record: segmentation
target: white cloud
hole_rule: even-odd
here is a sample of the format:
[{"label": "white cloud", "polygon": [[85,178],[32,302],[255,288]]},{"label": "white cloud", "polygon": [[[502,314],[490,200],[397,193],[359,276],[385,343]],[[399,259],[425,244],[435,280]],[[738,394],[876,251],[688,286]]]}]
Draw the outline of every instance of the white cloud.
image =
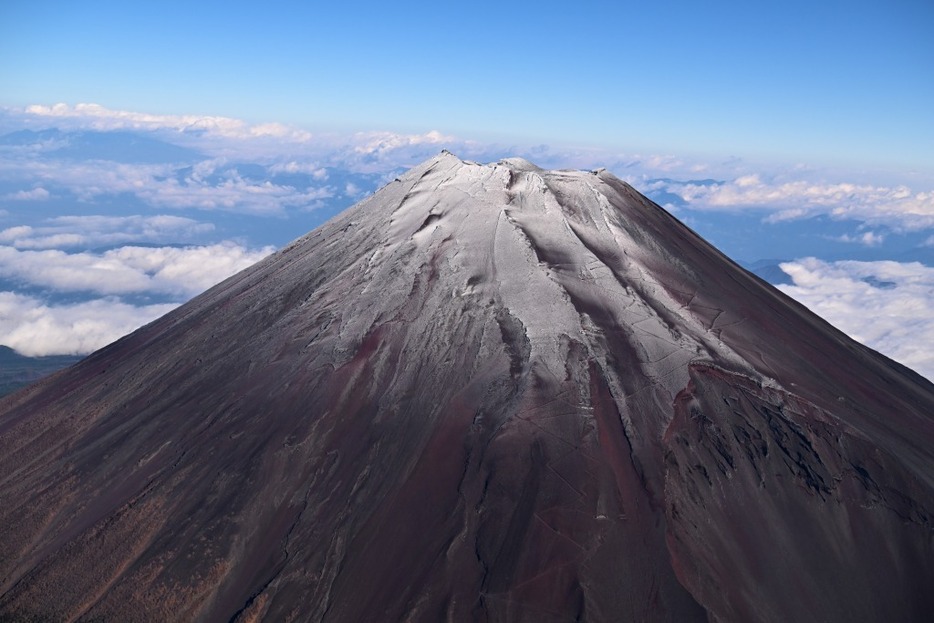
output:
[{"label": "white cloud", "polygon": [[110,109],[95,103],[80,103],[73,106],[63,103],[48,106],[36,104],[27,106],[24,112],[29,116],[54,119],[60,122],[69,120],[81,127],[102,130],[132,129],[149,131],[166,129],[182,132],[204,133],[229,138],[243,139],[268,137],[300,143],[312,140],[312,135],[306,131],[275,123],[251,125],[242,120],[223,116],[173,115],[162,115]]},{"label": "white cloud", "polygon": [[27,356],[40,356],[56,354],[86,354],[102,347],[124,335],[174,309],[176,304],[149,305],[139,307],[122,303],[113,299],[101,299],[65,306],[50,306],[35,298],[8,292],[0,292],[0,343],[8,346]]},{"label": "white cloud", "polygon": [[916,192],[904,186],[877,186],[868,184],[815,182],[804,180],[776,181],[763,180],[761,175],[754,174],[737,177],[731,181],[715,184],[671,183],[668,190],[679,195],[695,209],[723,210],[749,208],[758,208],[773,211],[765,220],[772,223],[787,220],[804,218],[818,214],[828,214],[836,218],[853,218],[869,223],[886,223],[905,229],[921,229],[934,226],[934,192]]},{"label": "white cloud", "polygon": [[156,294],[187,298],[193,296],[261,259],[273,251],[272,247],[250,250],[231,242],[206,246],[180,248],[168,247],[153,248],[126,246],[98,254],[87,252],[69,254],[59,250],[25,251],[9,247],[0,247],[0,276],[36,287],[45,288],[60,292],[91,292],[101,295]]},{"label": "white cloud", "polygon": [[274,164],[269,167],[270,172],[276,174],[280,173],[295,174],[307,174],[317,181],[324,181],[328,179],[328,174],[327,170],[316,163],[300,162],[292,160],[287,162]]},{"label": "white cloud", "polygon": [[433,130],[422,134],[400,134],[389,132],[361,132],[354,135],[356,145],[354,149],[357,153],[366,154],[380,154],[411,146],[430,145],[435,146],[455,141],[454,137],[444,135],[437,131]]},{"label": "white cloud", "polygon": [[139,215],[119,216],[86,215],[82,216],[64,216],[47,219],[41,226],[15,226],[0,231],[0,244],[10,245],[19,249],[45,249],[83,247],[125,244],[131,242],[182,242],[214,230],[214,225],[179,216],[169,215],[143,216]]},{"label": "white cloud", "polygon": [[257,250],[249,250],[232,242],[207,246],[182,248],[164,247],[155,249],[129,246],[105,253],[108,259],[114,259],[126,266],[151,276],[153,285],[168,292],[174,291],[189,295],[195,295],[264,258],[275,250],[272,246]]},{"label": "white cloud", "polygon": [[683,160],[671,155],[651,155],[647,156],[635,156],[640,159],[641,166],[653,171],[670,172],[684,168],[685,164]]},{"label": "white cloud", "polygon": [[353,199],[358,197],[364,194],[364,191],[355,184],[349,181],[345,186],[344,194],[348,197]]},{"label": "white cloud", "polygon": [[3,199],[17,201],[39,201],[48,199],[50,197],[50,193],[46,189],[39,187],[27,191],[22,190],[3,196]]},{"label": "white cloud", "polygon": [[0,243],[7,244],[13,243],[18,239],[32,236],[34,231],[32,227],[28,226],[14,226],[0,231]]},{"label": "white cloud", "polygon": [[444,148],[457,151],[459,157],[470,158],[475,153],[484,151],[488,146],[483,146],[435,131],[415,134],[375,131],[373,132],[359,132],[349,136],[330,136],[316,146],[313,155],[317,161],[330,168],[356,173],[386,173],[395,169],[408,168],[438,153]]},{"label": "white cloud", "polygon": [[834,239],[842,242],[863,244],[862,245],[870,247],[880,246],[884,242],[885,236],[871,231],[858,235],[853,235],[845,234]]},{"label": "white cloud", "polygon": [[862,262],[854,261],[824,262],[813,257],[781,264],[782,268],[795,283],[778,287],[855,339],[912,368],[929,379],[934,380],[934,314],[934,269],[919,263],[902,263],[891,261]]},{"label": "white cloud", "polygon": [[782,209],[767,216],[764,220],[765,222],[773,224],[785,221],[796,220],[809,217],[813,215],[812,210],[802,207],[796,207],[794,208]]},{"label": "white cloud", "polygon": [[268,180],[256,181],[245,178],[233,167],[224,167],[225,160],[207,160],[195,165],[187,175],[180,175],[175,166],[130,164],[96,161],[75,162],[28,160],[0,160],[0,178],[26,180],[33,179],[48,185],[63,187],[73,193],[82,201],[92,203],[99,197],[107,195],[132,194],[155,208],[222,210],[260,214],[280,214],[290,207],[304,208],[320,200],[332,197],[334,191],[329,187],[300,190],[290,186],[274,184]]},{"label": "white cloud", "polygon": [[234,170],[224,172],[222,180],[215,182],[208,181],[196,170],[193,175],[181,180],[174,177],[156,180],[135,190],[135,194],[151,205],[178,208],[220,209],[268,214],[279,214],[289,207],[301,207],[332,196],[333,192],[329,187],[301,191],[289,186],[276,185],[268,181],[255,182],[244,178]]}]

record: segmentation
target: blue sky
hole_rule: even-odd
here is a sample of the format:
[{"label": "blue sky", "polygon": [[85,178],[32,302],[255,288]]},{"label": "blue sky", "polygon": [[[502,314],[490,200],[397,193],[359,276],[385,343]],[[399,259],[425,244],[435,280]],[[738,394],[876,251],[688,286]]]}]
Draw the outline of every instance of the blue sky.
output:
[{"label": "blue sky", "polygon": [[364,2],[316,3],[270,1],[261,3],[179,2],[33,2],[9,0],[0,6],[0,96],[6,105],[94,102],[113,108],[157,113],[225,115],[255,121],[281,121],[319,131],[371,129],[418,132],[432,129],[475,138],[813,161],[889,169],[934,167],[934,4],[927,0],[787,2],[647,2],[513,3]]},{"label": "blue sky", "polygon": [[440,3],[293,3],[272,1],[246,6],[215,2],[34,2],[0,1],[0,342],[29,355],[89,352],[149,321],[318,225],[408,168],[446,148],[466,159],[487,162],[518,154],[546,168],[607,168],[652,198],[736,260],[743,262],[846,332],[934,379],[934,142],[934,2],[925,1],[847,2],[477,3],[457,6]]}]

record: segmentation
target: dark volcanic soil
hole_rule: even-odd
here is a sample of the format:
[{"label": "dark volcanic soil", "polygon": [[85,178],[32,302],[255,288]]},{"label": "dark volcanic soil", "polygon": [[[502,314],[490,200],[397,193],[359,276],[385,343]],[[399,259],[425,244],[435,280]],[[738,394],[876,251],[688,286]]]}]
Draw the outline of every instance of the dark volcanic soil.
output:
[{"label": "dark volcanic soil", "polygon": [[518,159],[481,167],[444,153],[254,267],[50,379],[0,401],[0,617],[116,621],[709,621],[922,621],[934,610],[934,385],[852,340],[734,264],[632,188],[606,172],[546,172]]}]

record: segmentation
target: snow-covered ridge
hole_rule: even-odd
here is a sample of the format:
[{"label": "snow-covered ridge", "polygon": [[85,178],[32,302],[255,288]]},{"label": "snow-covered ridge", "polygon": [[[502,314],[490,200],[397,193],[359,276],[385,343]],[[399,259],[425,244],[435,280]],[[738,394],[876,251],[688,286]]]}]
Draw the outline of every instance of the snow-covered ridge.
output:
[{"label": "snow-covered ridge", "polygon": [[[647,368],[648,375],[675,390],[686,383],[685,363],[712,350],[730,359],[729,350],[692,313],[685,312],[674,325],[655,310],[679,307],[642,259],[659,248],[646,231],[644,211],[661,209],[634,204],[620,193],[637,194],[626,184],[606,171],[546,171],[523,159],[511,158],[485,165],[461,160],[446,151],[394,182],[405,189],[400,201],[381,206],[386,225],[375,228],[383,232],[371,257],[406,256],[415,247],[421,255],[439,255],[446,259],[435,278],[454,296],[490,297],[520,321],[531,344],[531,359],[544,365],[553,375],[563,374],[562,340],[596,340],[593,321],[585,310],[589,307],[612,310],[611,325],[630,333],[637,360]],[[372,283],[384,285],[387,281],[375,275]],[[680,261],[673,257],[668,260],[673,267]]]}]

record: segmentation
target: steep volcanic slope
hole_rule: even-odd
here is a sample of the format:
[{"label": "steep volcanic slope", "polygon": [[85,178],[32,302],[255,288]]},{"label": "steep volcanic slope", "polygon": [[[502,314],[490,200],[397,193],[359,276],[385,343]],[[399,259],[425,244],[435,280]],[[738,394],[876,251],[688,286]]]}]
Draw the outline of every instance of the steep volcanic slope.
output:
[{"label": "steep volcanic slope", "polygon": [[280,252],[75,366],[0,402],[0,612],[13,616],[119,621],[670,620],[921,620],[934,609],[934,385],[856,343],[732,263],[655,205],[607,172],[546,172],[518,159],[481,167],[444,152]]}]

